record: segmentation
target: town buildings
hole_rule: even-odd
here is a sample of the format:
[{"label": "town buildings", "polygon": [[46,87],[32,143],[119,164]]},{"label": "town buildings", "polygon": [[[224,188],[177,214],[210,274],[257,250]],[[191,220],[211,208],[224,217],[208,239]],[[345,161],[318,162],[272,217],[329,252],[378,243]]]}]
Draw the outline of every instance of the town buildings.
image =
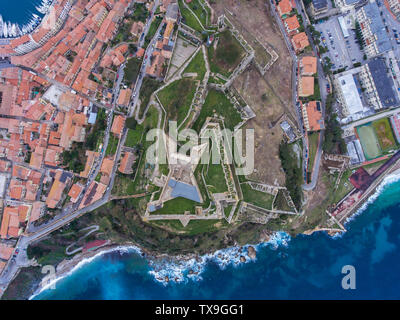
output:
[{"label": "town buildings", "polygon": [[310,76],[301,76],[299,80],[299,90],[298,88],[299,93],[299,97],[306,97],[310,96],[314,94],[314,77]]},{"label": "town buildings", "polygon": [[362,35],[364,42],[364,51],[368,58],[376,57],[379,54],[389,51],[391,48],[390,40],[386,32],[379,9],[375,1],[371,1],[364,6],[360,8],[356,11],[356,17],[359,24]]},{"label": "town buildings", "polygon": [[305,32],[301,32],[296,34],[291,38],[294,49],[296,53],[299,53],[309,46],[310,46],[310,44],[307,36]]},{"label": "town buildings", "polygon": [[321,102],[319,101],[311,101],[302,105],[302,111],[304,123],[304,125],[307,131],[318,131],[322,129],[324,129],[324,122],[322,114]]},{"label": "town buildings", "polygon": [[400,1],[398,0],[384,0],[385,4],[390,10],[397,19],[399,19],[400,15]]},{"label": "town buildings", "polygon": [[312,0],[311,4],[310,5],[312,15],[315,16],[323,14],[327,12],[328,10],[328,4],[327,0]]},{"label": "town buildings", "polygon": [[292,4],[290,0],[282,0],[278,3],[277,8],[280,15],[281,16],[285,16],[289,14],[292,10],[293,8]]},{"label": "town buildings", "polygon": [[392,77],[388,72],[389,70],[386,65],[384,58],[374,58],[361,67],[360,78],[366,99],[368,104],[372,106],[376,110],[397,106],[399,104],[396,91]]}]

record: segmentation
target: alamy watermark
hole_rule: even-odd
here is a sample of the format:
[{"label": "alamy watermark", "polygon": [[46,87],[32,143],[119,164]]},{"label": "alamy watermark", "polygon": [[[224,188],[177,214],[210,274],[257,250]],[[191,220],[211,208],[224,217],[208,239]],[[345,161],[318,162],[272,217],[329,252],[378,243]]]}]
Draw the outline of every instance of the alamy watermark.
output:
[{"label": "alamy watermark", "polygon": [[54,289],[52,290],[56,289],[55,281],[56,279],[56,270],[54,266],[52,265],[44,265],[42,268],[41,272],[42,274],[46,274],[46,276],[44,276],[41,282],[41,287],[43,288]]},{"label": "alamy watermark", "polygon": [[239,129],[233,132],[228,128],[221,129],[218,123],[210,123],[198,133],[192,129],[184,129],[178,132],[176,121],[169,121],[169,129],[167,134],[161,129],[153,129],[149,130],[146,136],[146,140],[155,142],[147,149],[146,156],[146,161],[151,164],[168,164],[175,165],[182,162],[189,162],[194,165],[201,164],[234,164],[236,175],[250,175],[254,170],[254,155],[255,151],[254,134],[254,129]]},{"label": "alamy watermark", "polygon": [[344,267],[343,265],[341,272],[346,275],[342,278],[342,280],[341,285],[344,290],[353,289],[353,290],[356,289],[356,270],[354,266],[350,265],[345,265]]}]

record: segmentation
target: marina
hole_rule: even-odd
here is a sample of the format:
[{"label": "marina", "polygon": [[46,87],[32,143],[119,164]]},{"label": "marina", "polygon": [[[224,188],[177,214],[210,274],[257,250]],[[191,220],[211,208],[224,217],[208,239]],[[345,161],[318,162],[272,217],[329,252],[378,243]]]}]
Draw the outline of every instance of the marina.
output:
[{"label": "marina", "polygon": [[32,12],[29,20],[25,23],[20,23],[16,22],[8,21],[0,14],[0,39],[10,39],[19,37],[23,35],[28,34],[35,30],[40,24],[43,18],[49,11],[54,0],[41,0],[40,4],[34,7],[36,12]]}]

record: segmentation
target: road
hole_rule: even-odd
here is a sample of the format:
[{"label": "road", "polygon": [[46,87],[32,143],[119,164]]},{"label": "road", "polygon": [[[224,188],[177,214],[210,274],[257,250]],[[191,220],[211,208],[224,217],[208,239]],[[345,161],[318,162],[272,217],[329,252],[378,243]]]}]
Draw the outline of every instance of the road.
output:
[{"label": "road", "polygon": [[[15,248],[20,251],[16,258],[9,260],[1,277],[0,278],[0,288],[4,291],[9,283],[17,273],[18,269],[21,267],[29,265],[27,257],[26,250],[29,244],[41,238],[74,220],[76,218],[85,213],[96,209],[107,202],[111,190],[108,186],[105,196],[100,200],[88,206],[78,210],[85,192],[98,174],[108,145],[113,116],[113,112],[116,105],[116,99],[115,97],[112,107],[107,116],[107,126],[103,141],[103,147],[98,158],[96,160],[85,185],[83,191],[77,201],[71,208],[63,209],[61,213],[47,223],[36,227],[30,224],[25,234],[20,237]],[[118,71],[119,76],[117,82],[115,83],[113,91],[116,98],[119,91],[123,75],[123,70],[126,64],[122,64]],[[113,172],[112,182],[114,181],[115,171],[114,169]],[[120,153],[121,146],[119,144],[117,152]],[[114,167],[116,167],[117,161],[115,161]]]},{"label": "road", "polygon": [[[312,173],[311,182],[303,185],[303,189],[307,191],[315,188],[317,181],[321,162],[324,133],[325,130],[320,130],[320,137]],[[325,111],[325,105],[327,94],[325,89],[328,82],[324,73],[322,64],[320,59],[317,59],[317,65],[318,81],[321,95],[322,115],[323,120],[326,118]],[[314,54],[317,58],[319,57],[315,48],[312,37],[308,30],[308,21],[304,13],[302,3],[300,0],[295,0],[296,6],[298,10],[302,17],[305,30],[312,48]]]},{"label": "road", "polygon": [[[293,47],[289,36],[286,31],[274,5],[270,3],[272,11],[282,34],[283,34],[286,45],[293,61],[292,70],[292,98],[293,104],[297,117],[299,128],[303,135],[302,139],[303,143],[303,177],[306,182],[307,174],[308,144],[306,136],[300,104],[298,98],[298,94],[297,90],[298,86],[298,59]],[[302,185],[304,190],[311,190],[315,188],[318,176],[322,151],[323,135],[323,130],[321,130],[319,145],[315,159],[315,163],[311,183]],[[324,89],[327,83],[320,60],[318,59],[317,69],[322,101],[322,110],[323,116],[325,119],[325,107],[326,93]],[[307,21],[301,8],[301,4],[296,1],[296,4],[298,11],[302,16],[305,29],[307,25]],[[313,44],[311,36],[307,33],[308,36],[312,45],[315,56],[318,57]]]},{"label": "road", "polygon": [[[133,116],[136,108],[139,97],[140,91],[143,81],[144,76],[146,72],[147,65],[150,63],[151,56],[152,56],[157,37],[158,37],[163,24],[161,22],[154,36],[147,47],[145,51],[144,56],[138,77],[137,77],[134,89],[132,93],[129,111],[129,117]],[[148,33],[151,23],[152,18],[149,19],[145,26],[144,34],[146,35]],[[159,0],[156,0],[153,8],[151,12],[151,17],[153,17],[155,12],[159,5]],[[143,38],[140,42],[140,47],[144,46],[145,37],[147,36],[143,36]]]},{"label": "road", "polygon": [[347,129],[357,127],[364,124],[380,119],[384,117],[389,117],[400,112],[399,108],[395,108],[397,109],[390,109],[383,112],[381,112],[372,116],[358,120],[348,124],[342,126],[342,129]]},{"label": "road", "polygon": [[[17,274],[18,270],[22,267],[29,266],[26,250],[29,244],[38,240],[67,224],[85,213],[93,211],[108,202],[110,197],[113,184],[114,184],[116,172],[123,144],[124,145],[128,130],[125,127],[121,137],[116,152],[116,156],[109,183],[105,193],[101,199],[84,208],[78,209],[85,192],[98,174],[107,149],[113,117],[120,88],[124,73],[125,63],[118,68],[118,78],[114,85],[113,92],[114,96],[111,109],[108,108],[107,125],[104,136],[102,149],[89,174],[88,179],[80,196],[76,204],[64,210],[58,215],[47,223],[37,227],[30,225],[23,235],[19,238],[14,251],[19,251],[15,258],[9,260],[0,278],[0,288],[3,293],[8,285]],[[153,50],[153,46],[161,28],[161,24],[146,50],[146,57],[143,61],[141,69],[145,70]],[[132,116],[138,97],[142,83],[142,77],[139,77],[132,98],[134,98],[129,116]],[[72,89],[51,79],[45,79],[50,82],[60,86],[65,89],[71,90]],[[156,4],[153,8],[151,15],[153,15],[159,4],[159,0],[156,0]],[[145,31],[146,35],[150,27],[147,26]],[[23,67],[29,71],[36,71]],[[96,105],[100,104],[96,101]]]}]

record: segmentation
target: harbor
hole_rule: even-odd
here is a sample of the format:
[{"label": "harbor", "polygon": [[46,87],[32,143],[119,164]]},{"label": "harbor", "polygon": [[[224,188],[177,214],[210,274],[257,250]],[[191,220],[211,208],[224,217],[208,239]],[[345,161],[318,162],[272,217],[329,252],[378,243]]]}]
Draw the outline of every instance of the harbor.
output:
[{"label": "harbor", "polygon": [[0,14],[0,40],[16,38],[30,33],[36,29],[40,24],[43,18],[49,11],[52,5],[53,0],[41,0],[40,4],[34,7],[36,12],[31,12],[31,17],[27,22],[22,24],[17,22],[8,21]]}]

